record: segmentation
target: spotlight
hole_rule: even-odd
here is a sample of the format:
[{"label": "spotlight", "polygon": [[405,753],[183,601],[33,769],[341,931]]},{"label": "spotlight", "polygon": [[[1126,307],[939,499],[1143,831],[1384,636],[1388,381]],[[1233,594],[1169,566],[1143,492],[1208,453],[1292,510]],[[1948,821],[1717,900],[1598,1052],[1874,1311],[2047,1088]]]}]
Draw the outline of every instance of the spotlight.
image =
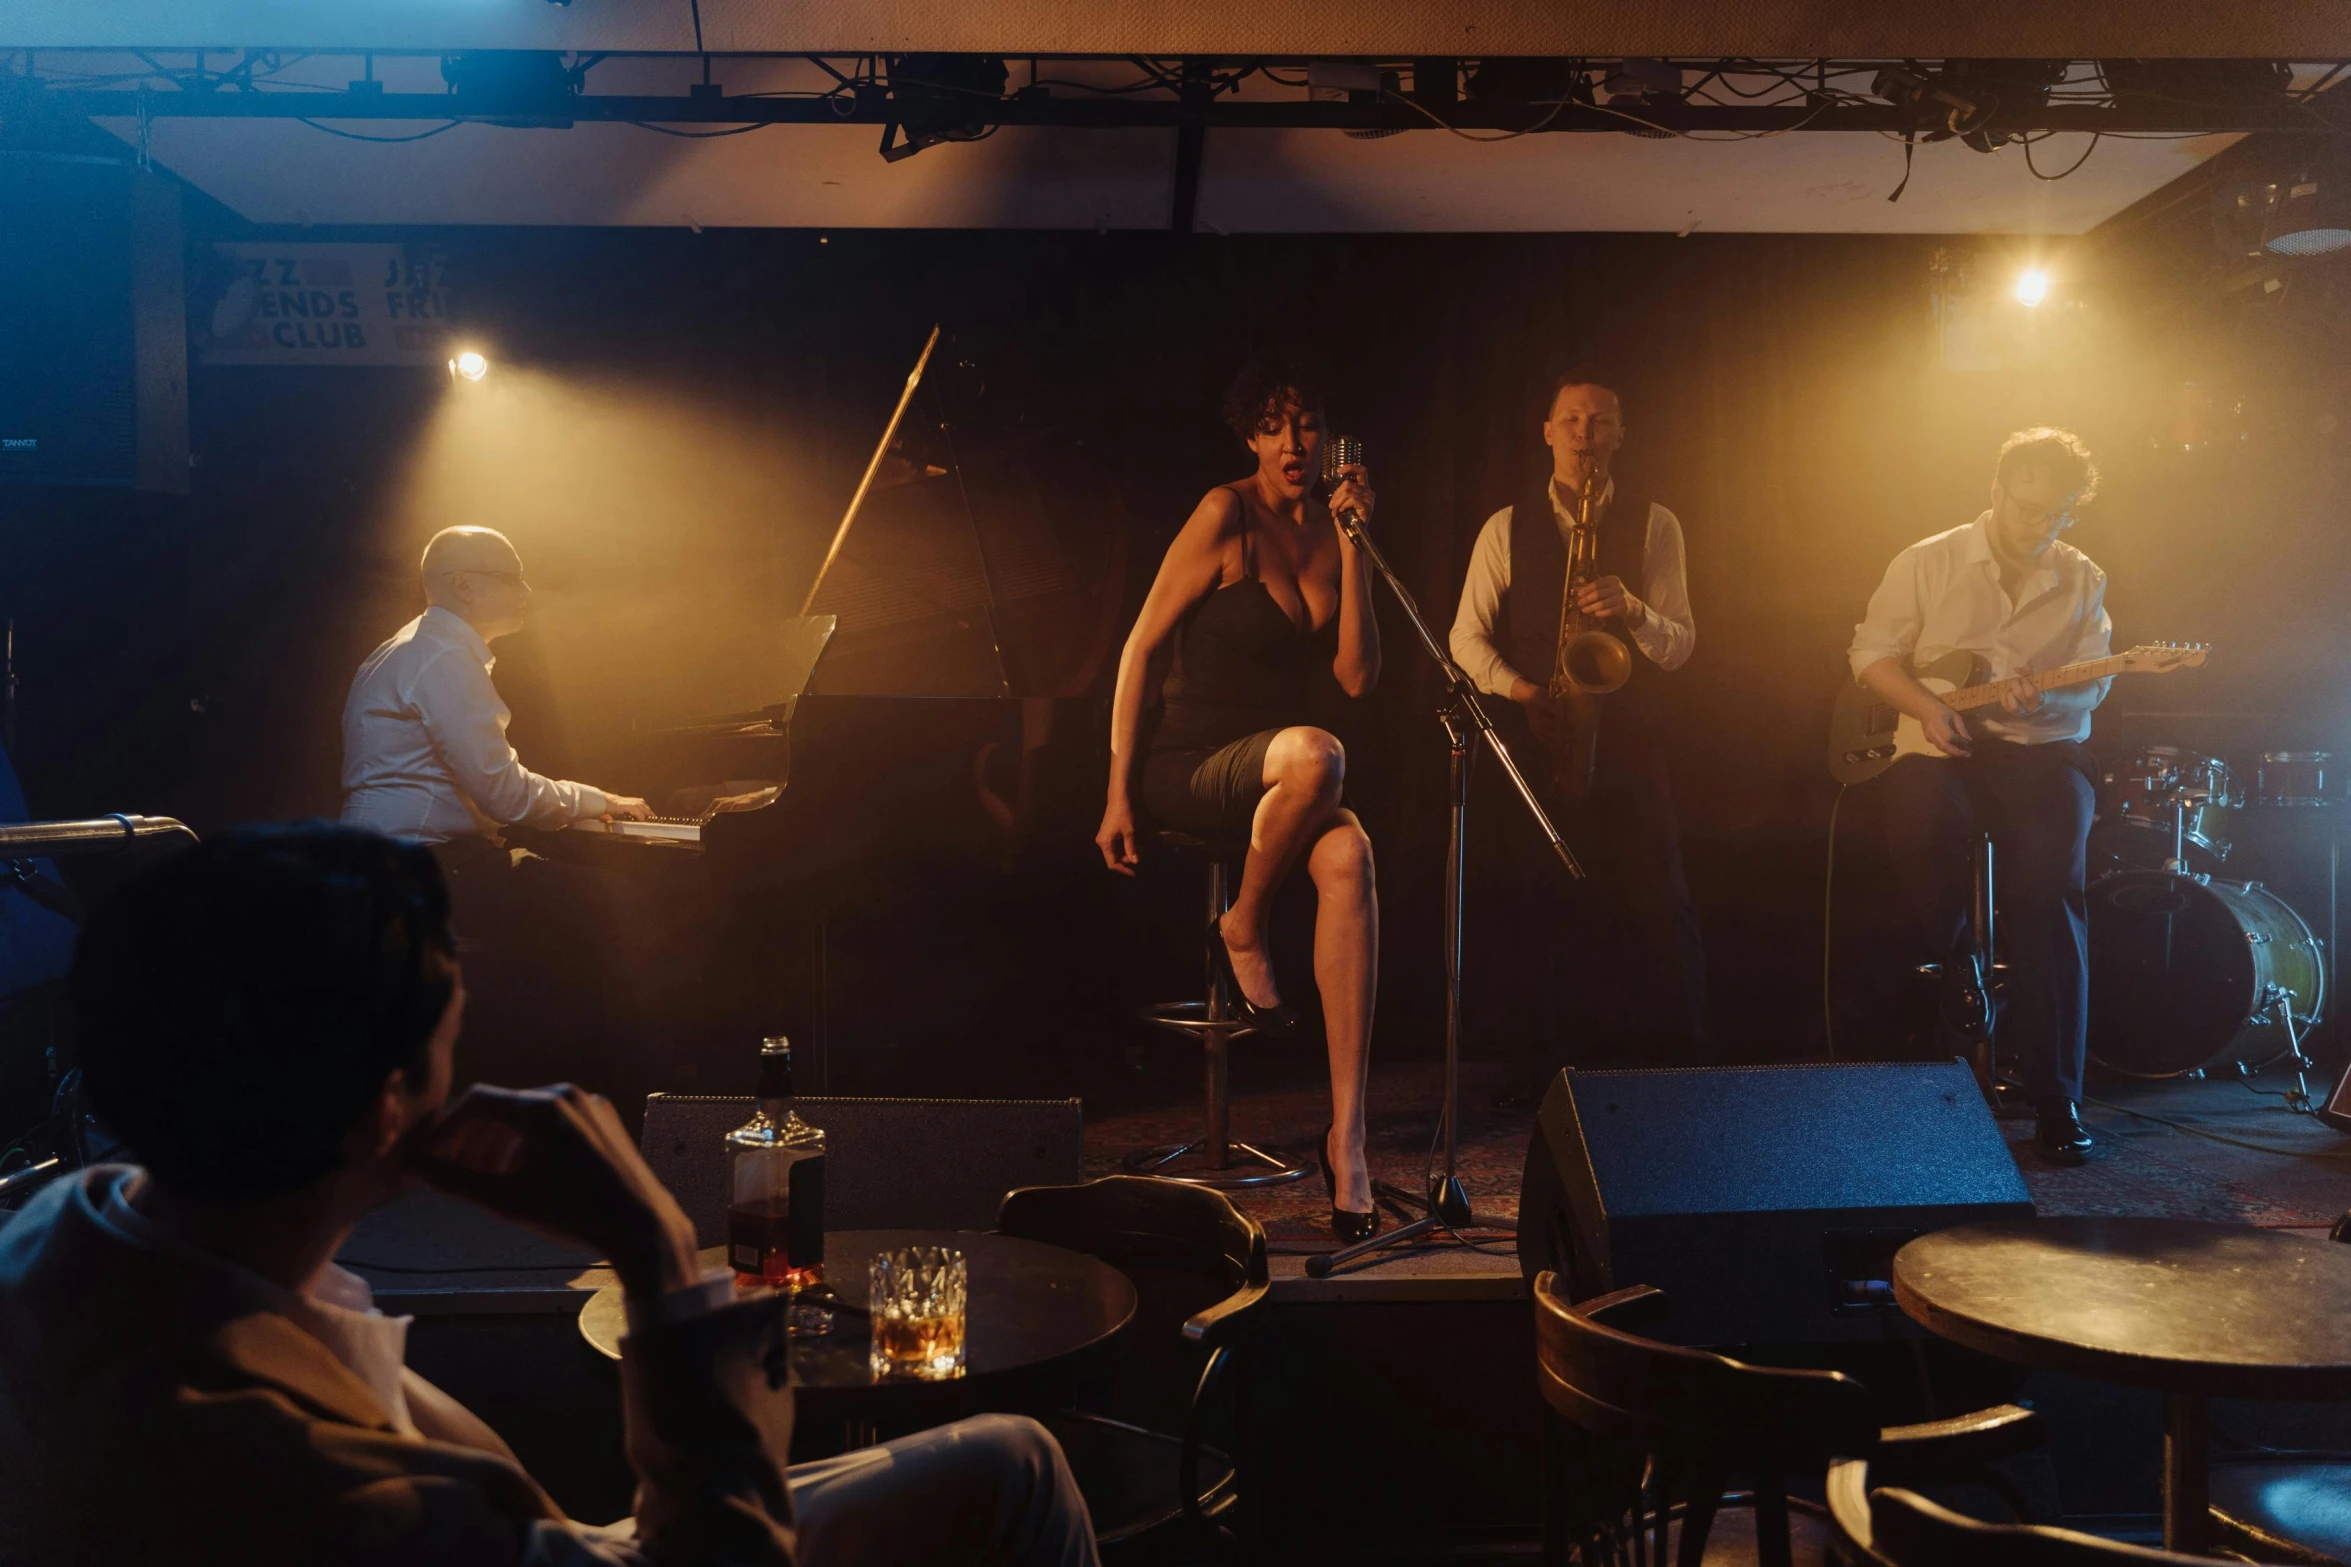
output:
[{"label": "spotlight", "polygon": [[459,378],[471,382],[481,382],[485,377],[489,366],[485,357],[475,349],[465,349],[448,361],[449,373],[454,380]]},{"label": "spotlight", "polygon": [[2271,254],[2290,257],[2311,257],[2351,248],[2351,183],[2351,170],[2332,162],[2300,170],[2279,183],[2262,244]]},{"label": "spotlight", "polygon": [[892,164],[939,143],[981,140],[992,133],[998,122],[991,111],[1004,100],[1009,77],[1003,58],[947,54],[914,54],[887,57],[888,101],[895,116],[884,128],[880,152]]},{"label": "spotlight", "polygon": [[2014,285],[2014,296],[2018,303],[2029,308],[2041,306],[2048,296],[2050,281],[2048,274],[2040,268],[2028,268],[2019,274]]}]

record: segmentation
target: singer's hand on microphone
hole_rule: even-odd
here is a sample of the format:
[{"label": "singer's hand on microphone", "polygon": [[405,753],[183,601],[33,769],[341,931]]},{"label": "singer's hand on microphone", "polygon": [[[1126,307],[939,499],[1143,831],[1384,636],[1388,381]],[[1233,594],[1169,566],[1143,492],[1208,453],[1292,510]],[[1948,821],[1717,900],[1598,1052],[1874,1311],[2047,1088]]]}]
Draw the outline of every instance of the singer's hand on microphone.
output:
[{"label": "singer's hand on microphone", "polygon": [[1351,512],[1368,524],[1376,506],[1376,492],[1369,484],[1367,472],[1361,465],[1350,465],[1340,469],[1340,482],[1332,489],[1329,499],[1329,509],[1334,517]]}]

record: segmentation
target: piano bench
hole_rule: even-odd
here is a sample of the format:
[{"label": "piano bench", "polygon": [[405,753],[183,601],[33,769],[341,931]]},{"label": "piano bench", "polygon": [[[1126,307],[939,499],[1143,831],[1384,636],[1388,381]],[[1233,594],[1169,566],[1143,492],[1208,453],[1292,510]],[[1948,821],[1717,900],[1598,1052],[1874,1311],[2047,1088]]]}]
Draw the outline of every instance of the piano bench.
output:
[{"label": "piano bench", "polygon": [[1164,857],[1193,864],[1203,872],[1206,888],[1206,919],[1202,922],[1204,978],[1203,998],[1154,1004],[1137,1011],[1140,1021],[1199,1042],[1205,1070],[1205,1122],[1202,1136],[1194,1141],[1143,1148],[1127,1154],[1121,1162],[1128,1172],[1227,1191],[1278,1185],[1306,1178],[1312,1169],[1232,1138],[1230,1124],[1229,1045],[1233,1039],[1254,1031],[1236,1016],[1213,956],[1206,948],[1207,929],[1229,906],[1231,885],[1247,843],[1214,841],[1181,832],[1149,831],[1150,861]]}]

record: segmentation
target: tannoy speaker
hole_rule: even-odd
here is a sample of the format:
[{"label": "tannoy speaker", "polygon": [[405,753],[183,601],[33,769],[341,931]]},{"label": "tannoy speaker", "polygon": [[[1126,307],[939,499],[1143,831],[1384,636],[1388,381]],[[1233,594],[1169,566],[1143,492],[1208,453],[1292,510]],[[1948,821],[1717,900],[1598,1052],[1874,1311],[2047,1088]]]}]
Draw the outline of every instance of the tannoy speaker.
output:
[{"label": "tannoy speaker", "polygon": [[1909,1327],[1890,1295],[1890,1259],[1903,1243],[1921,1233],[1971,1221],[2032,1216],[2031,1198],[1968,1067],[1956,1062],[1561,1072],[1542,1102],[1522,1182],[1518,1246],[1524,1272],[1557,1271],[1576,1300],[1639,1284],[1663,1289],[1673,1304],[1671,1337],[1687,1345],[1788,1344],[1874,1339]]},{"label": "tannoy speaker", "polygon": [[126,149],[122,159],[0,149],[0,484],[125,486],[181,495],[190,489],[182,222],[178,187],[165,177],[136,169]]}]

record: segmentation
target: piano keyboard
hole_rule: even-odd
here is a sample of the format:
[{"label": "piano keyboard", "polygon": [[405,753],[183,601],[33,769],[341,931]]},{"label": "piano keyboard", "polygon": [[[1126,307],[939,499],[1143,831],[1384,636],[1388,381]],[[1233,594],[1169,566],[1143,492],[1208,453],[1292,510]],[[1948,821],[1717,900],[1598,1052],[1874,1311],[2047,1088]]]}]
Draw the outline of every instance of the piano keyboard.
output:
[{"label": "piano keyboard", "polygon": [[583,819],[572,824],[570,830],[604,835],[628,841],[699,846],[702,842],[703,824],[700,819],[654,817],[644,820],[615,819],[609,822],[595,818]]}]

